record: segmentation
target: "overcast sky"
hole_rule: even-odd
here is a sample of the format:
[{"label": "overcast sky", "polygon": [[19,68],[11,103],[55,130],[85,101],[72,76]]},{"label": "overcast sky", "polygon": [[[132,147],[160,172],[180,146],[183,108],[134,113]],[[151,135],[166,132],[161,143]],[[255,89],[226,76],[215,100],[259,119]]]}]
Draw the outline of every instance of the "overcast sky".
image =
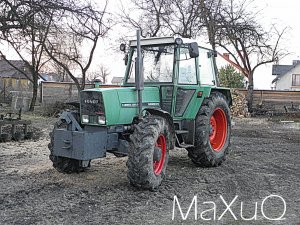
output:
[{"label": "overcast sky", "polygon": [[[256,0],[256,4],[263,9],[261,14],[266,17],[262,19],[261,23],[266,26],[270,25],[272,23],[276,23],[279,29],[285,27],[289,27],[289,29],[283,40],[282,46],[287,50],[290,54],[280,61],[279,64],[292,64],[292,60],[300,59],[300,43],[299,45],[300,37],[300,33],[299,18],[298,20],[300,2],[296,0]],[[269,89],[271,81],[276,77],[271,75],[271,71],[272,63],[267,66],[263,66],[255,72],[254,79],[255,87],[260,89],[265,88]]]},{"label": "overcast sky", "polygon": [[[300,59],[300,30],[298,13],[300,8],[300,1],[294,0],[255,0],[258,9],[261,9],[261,16],[260,21],[262,25],[266,27],[266,29],[273,23],[277,24],[279,30],[289,26],[288,32],[283,40],[283,46],[290,54],[278,63],[283,64],[291,64],[293,59]],[[113,30],[108,38],[100,42],[93,62],[94,66],[93,71],[98,68],[94,65],[105,64],[111,71],[110,81],[113,76],[123,76],[124,74],[125,68],[123,60],[123,54],[120,52],[112,51],[112,48],[116,49],[120,45],[116,42],[116,38],[121,32],[125,32],[127,31],[119,27],[117,29]],[[257,89],[270,89],[271,85],[271,81],[276,77],[271,74],[272,63],[266,66],[262,66],[258,69],[256,71],[254,75],[254,87]],[[108,9],[115,11],[118,7],[118,0],[110,0]],[[12,58],[17,57],[8,51],[7,57]],[[122,0],[123,4],[127,1]]]},{"label": "overcast sky", "polygon": [[[283,59],[278,63],[283,64],[291,64],[293,59],[300,59],[300,31],[299,20],[298,15],[300,6],[300,2],[296,0],[255,0],[255,5],[256,3],[258,9],[261,9],[261,16],[260,21],[262,25],[266,27],[266,30],[272,24],[276,24],[279,31],[285,27],[289,28],[286,35],[282,41],[282,45],[290,54]],[[256,89],[270,89],[271,85],[271,81],[276,77],[272,75],[272,64],[267,64],[269,65],[264,65],[257,69],[254,75],[254,85]],[[116,55],[112,55],[108,56],[103,48],[101,48],[100,54],[105,57],[105,59],[101,57],[104,62],[109,64],[111,68],[112,76],[123,76],[124,72],[124,68],[122,59],[123,57],[121,53],[116,53]],[[115,8],[117,4],[117,0],[111,4],[111,8]],[[109,41],[105,41],[106,48],[108,47]],[[120,43],[114,43],[117,45]],[[116,34],[115,32],[112,33]]]}]

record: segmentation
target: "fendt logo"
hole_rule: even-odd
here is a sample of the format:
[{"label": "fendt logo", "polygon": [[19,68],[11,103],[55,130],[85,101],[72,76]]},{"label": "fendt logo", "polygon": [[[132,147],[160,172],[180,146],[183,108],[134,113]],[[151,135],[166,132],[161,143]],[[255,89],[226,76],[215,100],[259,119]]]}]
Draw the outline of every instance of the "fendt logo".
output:
[{"label": "fendt logo", "polygon": [[95,99],[86,99],[85,98],[84,103],[89,104],[98,104],[99,102],[99,100]]}]

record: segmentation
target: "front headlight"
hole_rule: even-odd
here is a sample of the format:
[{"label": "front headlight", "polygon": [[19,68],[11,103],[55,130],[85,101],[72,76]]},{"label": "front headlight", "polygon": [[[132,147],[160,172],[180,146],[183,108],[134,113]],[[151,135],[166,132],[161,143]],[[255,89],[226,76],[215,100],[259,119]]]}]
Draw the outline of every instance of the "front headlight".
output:
[{"label": "front headlight", "polygon": [[82,115],[82,123],[89,123],[89,115]]},{"label": "front headlight", "polygon": [[98,116],[98,123],[101,124],[105,124],[106,123],[106,119],[105,116]]}]

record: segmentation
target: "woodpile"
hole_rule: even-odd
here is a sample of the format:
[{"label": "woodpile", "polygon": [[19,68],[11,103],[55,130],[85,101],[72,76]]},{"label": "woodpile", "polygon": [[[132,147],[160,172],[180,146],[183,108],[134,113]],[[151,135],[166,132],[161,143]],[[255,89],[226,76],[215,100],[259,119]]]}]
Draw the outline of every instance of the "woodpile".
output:
[{"label": "woodpile", "polygon": [[231,111],[231,115],[234,117],[250,117],[250,113],[248,111],[247,100],[246,96],[239,91],[240,90],[235,89],[231,89],[232,101]]}]

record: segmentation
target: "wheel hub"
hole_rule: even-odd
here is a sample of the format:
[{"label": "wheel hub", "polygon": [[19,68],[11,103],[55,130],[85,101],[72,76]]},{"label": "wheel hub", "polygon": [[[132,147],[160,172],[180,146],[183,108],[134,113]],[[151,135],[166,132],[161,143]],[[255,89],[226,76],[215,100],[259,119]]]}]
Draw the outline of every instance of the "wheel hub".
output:
[{"label": "wheel hub", "polygon": [[154,150],[153,161],[155,162],[160,161],[162,154],[161,149],[157,147],[155,147]]},{"label": "wheel hub", "polygon": [[214,151],[219,152],[220,152],[225,144],[227,135],[227,120],[226,115],[223,109],[219,108],[217,108],[214,112],[210,119],[210,131],[209,135],[210,143]]},{"label": "wheel hub", "polygon": [[160,134],[156,142],[153,154],[153,170],[155,175],[159,175],[162,171],[165,163],[166,153],[166,139],[164,135],[162,134]]},{"label": "wheel hub", "polygon": [[214,115],[213,115],[210,120],[210,139],[214,139],[216,134],[217,128],[217,123],[215,118]]}]

